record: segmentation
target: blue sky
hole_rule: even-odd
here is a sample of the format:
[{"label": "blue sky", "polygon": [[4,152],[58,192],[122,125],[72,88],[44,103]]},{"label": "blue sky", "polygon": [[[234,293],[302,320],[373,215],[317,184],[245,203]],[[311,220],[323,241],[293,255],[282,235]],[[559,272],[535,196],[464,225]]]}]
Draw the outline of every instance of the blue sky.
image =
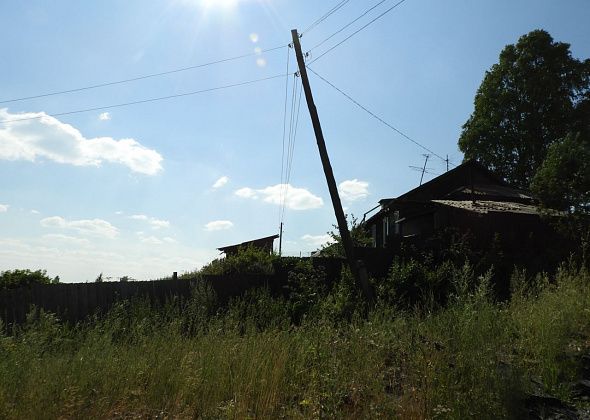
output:
[{"label": "blue sky", "polygon": [[[190,92],[286,74],[287,48],[256,54],[260,50],[288,45],[292,27],[302,31],[339,1],[236,0],[195,0],[125,1],[105,0],[98,2],[45,1],[5,2],[0,11],[0,34],[4,40],[0,70],[0,101],[71,89],[162,72],[252,53],[245,58],[196,69],[107,87],[0,104],[0,121],[34,118],[0,125],[0,270],[19,268],[44,269],[68,282],[93,280],[103,271],[105,277],[154,278],[197,268],[219,254],[215,248],[277,233],[281,206],[285,77],[217,91],[131,106],[51,117],[52,114]],[[409,0],[312,64],[313,69],[404,133],[438,154],[458,164],[463,157],[456,147],[461,128],[473,109],[473,98],[486,70],[495,63],[502,48],[533,29],[547,29],[556,40],[570,43],[574,57],[590,58],[590,1],[509,0]],[[311,73],[310,77],[335,175],[347,211],[360,217],[381,198],[396,196],[418,185],[420,174],[408,166],[422,166],[424,151],[368,115]],[[284,216],[284,252],[294,255],[315,250],[335,221],[305,102],[301,105]],[[378,2],[350,0],[338,11],[301,38],[305,52]],[[389,0],[311,53],[311,61],[396,2]],[[445,171],[445,163],[433,155],[428,165],[436,174]],[[290,49],[290,73],[294,72],[294,55]]]}]

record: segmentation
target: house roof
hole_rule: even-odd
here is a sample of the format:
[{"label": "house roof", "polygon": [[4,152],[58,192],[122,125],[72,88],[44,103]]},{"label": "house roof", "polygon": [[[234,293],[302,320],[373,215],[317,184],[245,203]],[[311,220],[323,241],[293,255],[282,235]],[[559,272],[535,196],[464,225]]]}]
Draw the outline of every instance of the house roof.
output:
[{"label": "house roof", "polygon": [[465,203],[475,200],[483,202],[498,203],[506,202],[506,207],[498,205],[494,208],[504,210],[490,210],[494,211],[509,211],[509,204],[514,204],[513,209],[520,209],[514,212],[527,212],[534,208],[534,200],[528,192],[512,187],[508,183],[474,160],[469,160],[447,172],[405,193],[394,199],[383,199],[378,202],[383,206],[380,211],[367,220],[368,224],[378,219],[392,207],[401,204],[405,205],[422,203],[426,204],[436,202],[449,206],[451,202],[456,202],[455,207],[473,211],[480,210],[480,207],[469,208]]},{"label": "house roof", "polygon": [[433,179],[397,197],[397,200],[422,199],[442,198],[442,195],[446,195],[457,188],[476,184],[491,185],[517,191],[505,181],[482,165],[474,160],[469,160]]},{"label": "house roof", "polygon": [[512,202],[494,201],[481,201],[461,200],[463,201],[455,200],[432,200],[432,202],[442,205],[482,214],[486,214],[491,212],[508,213],[513,213],[538,215],[539,211],[535,205]]},{"label": "house roof", "polygon": [[234,251],[240,248],[251,246],[258,247],[272,247],[273,243],[275,239],[279,238],[278,234],[273,235],[265,237],[243,242],[239,244],[231,245],[223,247],[217,248],[220,251],[225,253]]}]

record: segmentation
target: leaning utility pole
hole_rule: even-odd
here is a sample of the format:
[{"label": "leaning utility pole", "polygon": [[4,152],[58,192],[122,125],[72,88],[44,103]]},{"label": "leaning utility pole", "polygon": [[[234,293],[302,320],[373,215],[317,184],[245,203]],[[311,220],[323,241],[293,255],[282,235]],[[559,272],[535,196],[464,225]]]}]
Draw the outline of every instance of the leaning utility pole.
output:
[{"label": "leaning utility pole", "polygon": [[316,107],[313,98],[303,55],[297,30],[293,28],[292,33],[293,45],[295,50],[300,74],[305,95],[313,126],[322,164],[335,213],[342,243],[348,263],[357,283],[361,288],[366,298],[372,302],[372,294],[368,284],[366,268],[360,260],[355,259],[353,243],[342,206],[326,147]]}]

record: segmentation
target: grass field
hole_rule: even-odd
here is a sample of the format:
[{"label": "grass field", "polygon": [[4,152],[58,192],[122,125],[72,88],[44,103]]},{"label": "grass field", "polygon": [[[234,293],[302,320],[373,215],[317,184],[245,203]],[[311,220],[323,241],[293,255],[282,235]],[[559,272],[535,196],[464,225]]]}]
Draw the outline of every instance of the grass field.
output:
[{"label": "grass field", "polygon": [[494,303],[485,276],[470,291],[457,289],[444,308],[400,311],[379,303],[368,315],[355,313],[345,319],[334,316],[334,311],[318,310],[294,324],[290,316],[291,303],[259,292],[234,302],[225,310],[215,310],[207,291],[197,291],[188,307],[151,309],[145,302],[121,303],[107,315],[73,327],[64,325],[49,314],[42,314],[12,334],[0,336],[0,418],[316,418],[518,418],[524,393],[538,389],[566,400],[570,397],[567,384],[576,377],[576,357],[589,351],[590,315],[590,277],[586,271],[563,269],[552,279],[538,275],[532,287],[517,289],[510,302]]}]

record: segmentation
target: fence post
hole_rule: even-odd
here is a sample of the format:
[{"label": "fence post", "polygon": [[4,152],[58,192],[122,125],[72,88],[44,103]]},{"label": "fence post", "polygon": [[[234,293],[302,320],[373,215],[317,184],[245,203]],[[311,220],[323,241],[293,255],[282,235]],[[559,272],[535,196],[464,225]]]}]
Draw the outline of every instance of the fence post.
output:
[{"label": "fence post", "polygon": [[177,272],[173,272],[172,279],[174,281],[176,281],[178,278]]}]

